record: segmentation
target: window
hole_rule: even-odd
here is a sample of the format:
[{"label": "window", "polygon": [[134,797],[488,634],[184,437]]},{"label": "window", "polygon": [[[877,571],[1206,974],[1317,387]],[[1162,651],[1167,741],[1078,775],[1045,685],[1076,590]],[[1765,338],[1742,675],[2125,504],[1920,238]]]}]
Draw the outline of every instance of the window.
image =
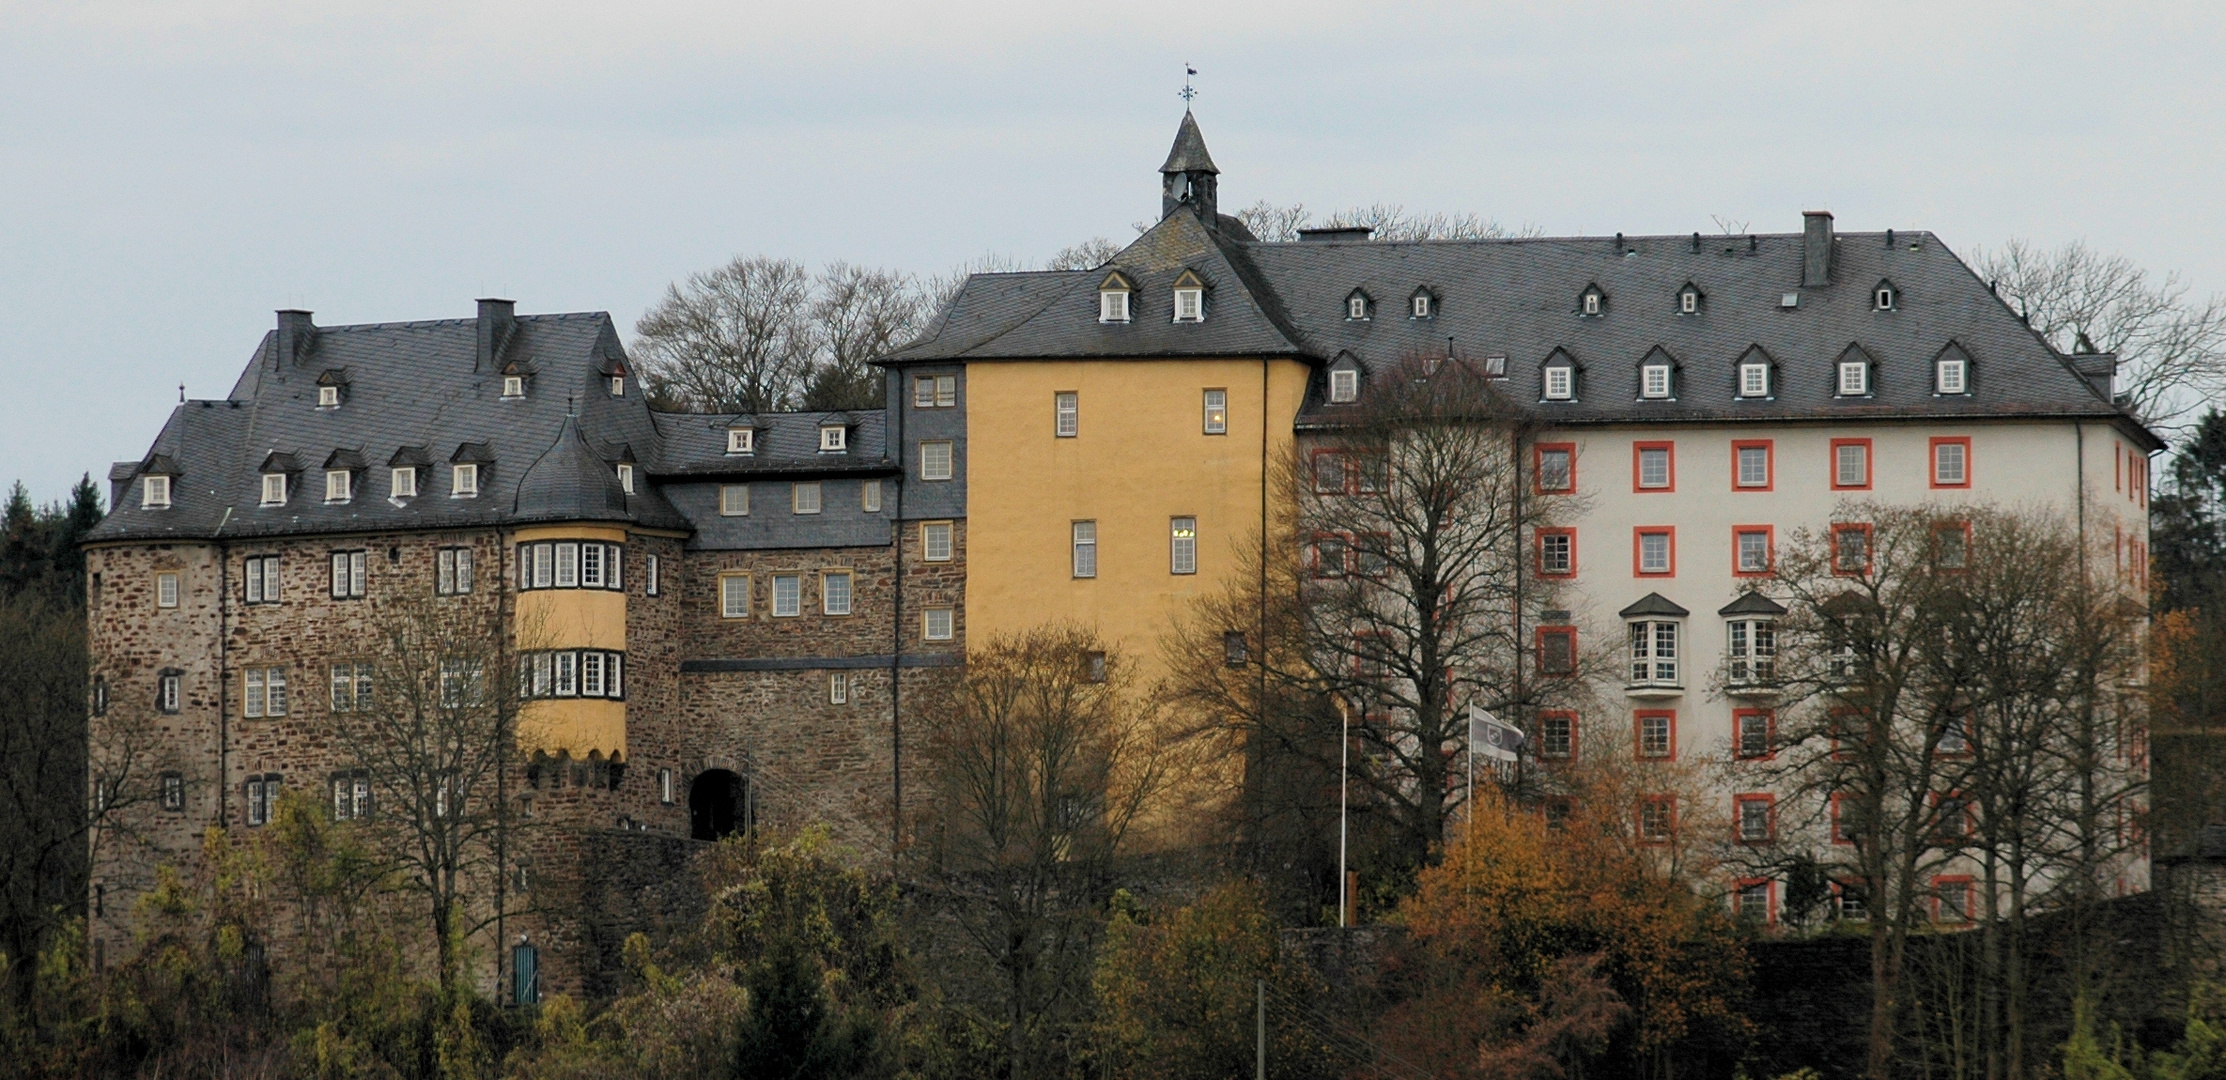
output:
[{"label": "window", "polygon": [[1171,519],[1170,530],[1171,574],[1188,575],[1197,573],[1197,523],[1195,517],[1179,517]]},{"label": "window", "polygon": [[576,588],[580,586],[579,573],[579,552],[581,545],[575,542],[563,542],[554,544],[554,573],[553,586],[557,588]]},{"label": "window", "polygon": [[337,408],[340,404],[340,388],[336,385],[323,385],[318,387],[318,408]]},{"label": "window", "polygon": [[477,497],[479,485],[479,466],[475,463],[452,464],[451,498],[464,498]]},{"label": "window", "polygon": [[263,774],[248,777],[245,783],[245,802],[246,824],[250,826],[261,826],[271,823],[282,792],[282,777],[277,774]]},{"label": "window", "polygon": [[750,612],[751,578],[746,574],[723,574],[718,577],[722,617],[732,619],[748,618]]},{"label": "window", "polygon": [[417,469],[413,467],[396,467],[390,470],[390,497],[396,499],[415,497],[417,493]]},{"label": "window", "polygon": [[578,697],[578,653],[566,651],[550,653],[554,672],[553,695],[560,697]]},{"label": "window", "polygon": [[1733,721],[1734,733],[1734,756],[1742,760],[1764,760],[1773,756],[1774,728],[1774,712],[1762,709],[1742,709],[1734,711]]},{"label": "window", "polygon": [[1833,470],[1831,486],[1833,490],[1868,490],[1872,484],[1871,461],[1871,441],[1867,439],[1833,439],[1830,443]]},{"label": "window", "polygon": [[176,608],[180,606],[180,575],[174,571],[156,574],[156,598],[158,608]]},{"label": "window", "polygon": [[658,782],[659,802],[664,805],[673,805],[675,801],[675,787],[673,771],[669,767],[658,769]]},{"label": "window", "polygon": [[1875,310],[1888,311],[1895,309],[1897,297],[1896,290],[1889,284],[1882,283],[1875,289],[1873,298]]},{"label": "window", "polygon": [[1673,837],[1675,824],[1674,798],[1669,796],[1651,796],[1640,799],[1638,813],[1638,836],[1641,843],[1653,845],[1668,844]]},{"label": "window", "polygon": [[1735,882],[1732,896],[1734,913],[1737,918],[1752,923],[1769,924],[1774,921],[1772,909],[1772,894],[1775,884],[1767,879],[1743,879]]},{"label": "window", "polygon": [[1329,395],[1331,403],[1351,403],[1357,400],[1359,370],[1352,368],[1331,370],[1329,378]]},{"label": "window", "polygon": [[1837,393],[1841,396],[1866,396],[1869,392],[1869,366],[1866,362],[1858,360],[1844,360],[1838,363]]},{"label": "window", "polygon": [[166,475],[150,475],[143,478],[142,495],[142,508],[147,509],[168,508],[171,504],[171,478]]},{"label": "window", "polygon": [[1412,298],[1412,318],[1429,318],[1433,316],[1433,297],[1427,292],[1417,292]]},{"label": "window", "polygon": [[362,711],[371,705],[373,665],[367,662],[361,663],[344,662],[331,665],[328,670],[329,684],[329,705],[332,712],[349,712]]},{"label": "window", "polygon": [[1345,454],[1332,451],[1317,451],[1313,457],[1314,490],[1318,493],[1339,494],[1347,492],[1349,488]]},{"label": "window", "polygon": [[1574,488],[1574,466],[1575,444],[1539,444],[1534,451],[1535,488],[1539,494],[1572,492]]},{"label": "window", "polygon": [[1746,398],[1762,398],[1770,395],[1770,366],[1765,363],[1742,363],[1739,370],[1739,396]]},{"label": "window", "polygon": [[1671,395],[1671,366],[1666,364],[1647,364],[1642,367],[1641,376],[1641,397],[1649,399],[1668,399]]},{"label": "window", "polygon": [[1634,443],[1634,491],[1675,491],[1673,464],[1674,443]]},{"label": "window", "polygon": [[950,408],[956,406],[956,374],[951,374],[933,375],[933,407],[942,408]]},{"label": "window", "polygon": [[616,468],[617,475],[623,492],[629,494],[635,494],[634,475],[634,467],[632,463],[617,463]]},{"label": "window", "polygon": [[1539,757],[1549,760],[1570,760],[1575,757],[1577,745],[1577,716],[1573,711],[1546,711],[1539,715]]},{"label": "window", "polygon": [[1317,578],[1333,578],[1345,576],[1349,566],[1349,548],[1347,538],[1338,534],[1329,534],[1316,538],[1310,546],[1310,560],[1313,576]]},{"label": "window", "polygon": [[1631,683],[1635,685],[1676,686],[1679,680],[1678,651],[1679,623],[1673,621],[1633,621],[1628,625]]},{"label": "window", "polygon": [[1545,367],[1543,374],[1543,396],[1548,400],[1569,400],[1573,398],[1574,368],[1563,365]]},{"label": "window", "polygon": [[656,596],[661,595],[661,559],[659,555],[649,553],[645,558],[645,596]]},{"label": "window", "polygon": [[821,497],[822,491],[820,482],[799,482],[792,485],[792,512],[799,515],[817,514],[821,512]]},{"label": "window", "polygon": [[1125,290],[1100,290],[1100,322],[1105,323],[1124,323],[1130,320],[1130,293]]},{"label": "window", "polygon": [[1666,527],[1641,527],[1635,530],[1634,570],[1637,576],[1673,576],[1675,572],[1674,559],[1674,528]]},{"label": "window", "polygon": [[830,704],[840,705],[848,703],[850,691],[850,674],[844,671],[830,672],[828,686],[828,698]]},{"label": "window", "polygon": [[625,393],[625,378],[620,375],[614,375],[609,378],[609,387],[611,395],[615,397],[623,397]]},{"label": "window", "polygon": [[772,579],[772,602],[771,615],[778,617],[791,617],[800,615],[801,574],[775,574]]},{"label": "window", "polygon": [[882,509],[882,482],[877,479],[862,481],[860,487],[860,502],[862,513],[879,513]]},{"label": "window", "polygon": [[1647,711],[1634,714],[1636,746],[1638,756],[1643,759],[1668,760],[1675,757],[1675,713],[1670,711]]},{"label": "window", "polygon": [[160,775],[160,804],[163,811],[180,812],[185,809],[185,783],[182,774],[174,772],[165,772]]},{"label": "window", "polygon": [[1089,651],[1084,654],[1084,678],[1089,683],[1103,683],[1107,681],[1108,675],[1106,654],[1102,651]]},{"label": "window", "polygon": [[473,553],[470,547],[448,547],[438,549],[436,553],[436,595],[464,595],[473,592]]},{"label": "window", "polygon": [[262,473],[261,506],[283,506],[287,500],[287,478],[285,473]]},{"label": "window", "polygon": [[282,667],[248,667],[244,672],[243,715],[248,718],[282,717],[287,715],[287,689],[286,670]]},{"label": "window", "polygon": [[922,559],[929,562],[947,562],[953,558],[953,522],[924,522],[921,527]]},{"label": "window", "polygon": [[605,686],[605,653],[593,651],[583,651],[579,658],[580,684],[580,695],[584,697],[603,697],[608,695]]},{"label": "window", "polygon": [[1697,314],[1700,307],[1700,295],[1696,290],[1688,288],[1679,293],[1679,314]]},{"label": "window", "polygon": [[1951,714],[1940,721],[1937,726],[1937,736],[1934,746],[1934,753],[1946,756],[1957,756],[1970,754],[1971,744],[1968,737],[1969,725],[1968,716],[1961,714]]},{"label": "window", "polygon": [[508,399],[520,398],[524,396],[524,377],[517,375],[505,375],[503,379],[501,397]]},{"label": "window", "polygon": [[366,551],[333,551],[330,556],[330,570],[329,595],[336,599],[349,599],[364,598],[366,591],[367,561]]},{"label": "window", "polygon": [[1075,521],[1071,525],[1072,561],[1072,576],[1076,578],[1093,578],[1097,576],[1097,525],[1095,521]]},{"label": "window", "polygon": [[1538,670],[1541,675],[1560,676],[1575,675],[1577,667],[1577,633],[1574,627],[1540,627],[1536,632],[1536,650]]},{"label": "window", "polygon": [[847,448],[847,427],[843,425],[820,425],[819,430],[819,450],[824,453],[835,452],[845,452]]},{"label": "window", "polygon": [[853,578],[849,571],[827,572],[822,577],[823,614],[836,616],[849,615],[851,611]]},{"label": "window", "polygon": [[1733,486],[1735,490],[1771,490],[1774,485],[1773,467],[1774,445],[1773,441],[1737,441],[1733,442],[1734,468]]},{"label": "window", "polygon": [[719,487],[719,513],[723,516],[746,516],[749,512],[749,486],[745,484],[724,484]]},{"label": "window", "polygon": [[1055,436],[1062,438],[1073,438],[1078,436],[1078,392],[1055,392]]},{"label": "window", "polygon": [[524,1006],[540,1004],[541,998],[538,976],[538,951],[532,944],[518,944],[512,947],[513,1005]]},{"label": "window", "polygon": [[1870,572],[1871,527],[1867,524],[1839,524],[1832,527],[1831,540],[1833,573],[1844,576],[1859,576]]},{"label": "window", "polygon": [[1832,885],[1834,912],[1841,921],[1866,922],[1869,916],[1865,890],[1859,884],[1849,881],[1834,881]]},{"label": "window", "polygon": [[1728,680],[1735,684],[1768,683],[1774,676],[1775,639],[1774,621],[1766,619],[1735,619],[1727,622]]},{"label": "window", "polygon": [[1357,291],[1348,297],[1347,304],[1347,318],[1351,320],[1366,320],[1370,318],[1367,295]]},{"label": "window", "polygon": [[1970,488],[1970,470],[1971,440],[1967,437],[1935,437],[1930,440],[1931,476],[1931,488]]},{"label": "window", "polygon": [[1975,891],[1972,878],[1965,876],[1939,876],[1934,879],[1933,920],[1943,924],[1966,924],[1975,920]]},{"label": "window", "polygon": [[1199,288],[1176,288],[1174,292],[1174,322],[1201,322],[1203,318],[1202,311],[1202,302],[1203,290]]},{"label": "window", "polygon": [[362,772],[344,772],[333,774],[329,783],[332,802],[332,818],[337,821],[362,820],[371,817],[371,793],[368,775]]},{"label": "window", "polygon": [[1936,568],[1957,572],[1968,568],[1971,542],[1968,522],[1950,522],[1935,525],[1932,530],[1933,561]]},{"label": "window", "polygon": [[923,481],[946,481],[953,478],[953,443],[949,441],[922,441],[920,445],[920,476]]},{"label": "window", "polygon": [[352,473],[345,469],[330,469],[325,471],[325,502],[329,504],[350,502],[352,498]]},{"label": "window", "polygon": [[623,546],[589,541],[538,541],[518,545],[519,589],[524,590],[559,588],[623,589]]},{"label": "window", "polygon": [[743,455],[754,454],[754,429],[746,427],[736,427],[727,429],[727,446],[726,453]]},{"label": "window", "polygon": [[95,675],[92,680],[91,693],[91,711],[94,716],[105,716],[108,706],[108,685],[105,675]]},{"label": "window", "polygon": [[1745,577],[1769,575],[1773,569],[1773,526],[1741,526],[1734,528],[1734,575]]},{"label": "window", "polygon": [[1590,290],[1583,294],[1580,304],[1581,315],[1592,317],[1600,315],[1603,309],[1603,295],[1596,290]]},{"label": "window", "polygon": [[165,670],[158,675],[156,708],[160,712],[166,714],[176,714],[182,711],[182,681],[183,673],[175,670]]},{"label": "window", "polygon": [[1246,635],[1240,631],[1225,631],[1223,635],[1224,657],[1225,667],[1240,668],[1247,666],[1249,659],[1249,651]]},{"label": "window", "polygon": [[243,562],[244,601],[249,604],[275,604],[281,602],[280,571],[280,556],[276,555],[248,556]]},{"label": "window", "polygon": [[931,641],[947,641],[953,639],[953,609],[947,607],[925,608],[922,618],[922,638]]},{"label": "window", "polygon": [[1537,531],[1538,561],[1537,573],[1543,577],[1570,577],[1576,573],[1575,530],[1570,528],[1542,528]]},{"label": "window", "polygon": [[1830,796],[1830,839],[1834,845],[1854,845],[1864,836],[1863,819],[1859,806],[1842,793],[1836,793]]},{"label": "window", "polygon": [[1227,434],[1229,420],[1227,391],[1223,389],[1208,389],[1203,392],[1203,430],[1205,434],[1214,435]]},{"label": "window", "polygon": [[1967,364],[1963,358],[1941,358],[1936,364],[1936,392],[1943,395],[1960,395],[1968,392],[1967,379]]},{"label": "window", "polygon": [[1764,794],[1735,796],[1735,835],[1739,842],[1747,844],[1766,843],[1774,839],[1774,808],[1771,796]]}]

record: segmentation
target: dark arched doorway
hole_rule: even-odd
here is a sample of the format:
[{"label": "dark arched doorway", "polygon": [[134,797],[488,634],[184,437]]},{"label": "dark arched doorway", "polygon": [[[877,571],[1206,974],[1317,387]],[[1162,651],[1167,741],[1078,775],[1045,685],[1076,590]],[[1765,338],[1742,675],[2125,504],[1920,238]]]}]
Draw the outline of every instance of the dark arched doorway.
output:
[{"label": "dark arched doorway", "polygon": [[694,839],[714,841],[738,831],[748,832],[751,825],[751,803],[748,782],[734,772],[723,769],[711,769],[699,774],[691,784],[689,799],[691,834]]}]

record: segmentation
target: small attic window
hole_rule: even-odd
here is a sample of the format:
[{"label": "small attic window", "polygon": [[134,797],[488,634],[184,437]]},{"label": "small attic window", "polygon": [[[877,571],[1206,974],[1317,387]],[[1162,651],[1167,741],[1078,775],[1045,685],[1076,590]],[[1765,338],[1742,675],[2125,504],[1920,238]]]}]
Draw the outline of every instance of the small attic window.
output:
[{"label": "small attic window", "polygon": [[501,396],[505,399],[518,399],[525,397],[525,378],[520,375],[505,375],[503,379]]},{"label": "small attic window", "polygon": [[1604,312],[1606,301],[1605,293],[1596,284],[1587,288],[1580,296],[1579,314],[1584,317],[1600,317]]},{"label": "small attic window", "polygon": [[329,469],[325,471],[325,502],[329,504],[349,503],[352,499],[352,471],[344,469]]},{"label": "small attic window", "polygon": [[1434,317],[1436,309],[1434,296],[1427,290],[1418,290],[1411,298],[1411,317],[1419,319],[1425,319]]},{"label": "small attic window", "polygon": [[318,407],[324,409],[337,408],[341,403],[341,394],[339,385],[322,385],[317,388],[318,392]]},{"label": "small attic window", "polygon": [[1133,289],[1132,283],[1117,271],[1109,274],[1101,283],[1099,291],[1100,299],[1099,322],[1104,323],[1125,323],[1131,320],[1130,295]]},{"label": "small attic window", "polygon": [[1543,372],[1543,395],[1546,400],[1559,401],[1573,400],[1574,394],[1574,369],[1566,364],[1546,367]]},{"label": "small attic window", "polygon": [[264,506],[284,506],[287,500],[287,475],[282,472],[261,473],[261,494],[260,503]]},{"label": "small attic window", "polygon": [[1699,289],[1693,285],[1688,284],[1678,293],[1678,312],[1683,315],[1694,315],[1700,312],[1702,304],[1702,295]]},{"label": "small attic window", "polygon": [[167,475],[148,475],[143,477],[142,498],[142,509],[170,508],[171,503],[171,478]]},{"label": "small attic window", "polygon": [[1348,368],[1331,370],[1329,380],[1329,400],[1333,403],[1352,403],[1358,399],[1358,369]]},{"label": "small attic window", "polygon": [[1346,298],[1347,310],[1346,319],[1355,321],[1365,321],[1371,318],[1370,299],[1365,292],[1356,289]]},{"label": "small attic window", "polygon": [[478,496],[479,480],[479,466],[475,463],[454,463],[452,469],[451,498],[472,498]]},{"label": "small attic window", "polygon": [[1968,365],[1962,356],[1942,356],[1936,363],[1936,393],[1943,395],[1960,395],[1968,393]]},{"label": "small attic window", "polygon": [[840,424],[826,424],[819,427],[819,448],[821,452],[847,452],[847,427]]},{"label": "small attic window", "polygon": [[410,466],[399,466],[391,468],[390,479],[390,498],[398,500],[417,496],[417,468]]},{"label": "small attic window", "polygon": [[754,429],[743,427],[727,429],[727,454],[754,454]]},{"label": "small attic window", "polygon": [[1770,395],[1770,364],[1763,362],[1748,361],[1741,364],[1739,371],[1739,396],[1743,398],[1764,398]]},{"label": "small attic window", "polygon": [[1669,363],[1649,363],[1642,366],[1641,375],[1641,397],[1647,399],[1669,399],[1672,395],[1672,369]]},{"label": "small attic window", "polygon": [[635,493],[634,470],[634,464],[621,462],[616,465],[617,476],[623,492],[630,495]]},{"label": "small attic window", "polygon": [[1882,281],[1873,291],[1874,310],[1885,311],[1895,310],[1898,302],[1898,292],[1891,283]]},{"label": "small attic window", "polygon": [[610,394],[615,397],[623,397],[625,393],[625,377],[621,375],[614,375],[609,378]]}]

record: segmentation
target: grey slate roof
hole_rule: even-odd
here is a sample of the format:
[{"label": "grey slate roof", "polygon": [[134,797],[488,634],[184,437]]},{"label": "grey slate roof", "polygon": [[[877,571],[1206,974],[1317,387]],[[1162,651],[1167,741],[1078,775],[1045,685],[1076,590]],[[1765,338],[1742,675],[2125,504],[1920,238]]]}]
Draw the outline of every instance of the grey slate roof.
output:
[{"label": "grey slate roof", "polygon": [[1205,146],[1202,134],[1191,112],[1186,109],[1168,158],[1160,169],[1161,173],[1202,172],[1219,174]]},{"label": "grey slate roof", "polygon": [[[879,410],[772,413],[755,416],[740,414],[664,413],[654,414],[663,437],[663,455],[650,472],[658,477],[697,477],[773,475],[888,475],[897,471],[887,449],[887,412]],[[848,428],[846,453],[820,452],[819,427],[837,422]],[[754,428],[753,454],[732,456],[726,452],[729,428]]]}]

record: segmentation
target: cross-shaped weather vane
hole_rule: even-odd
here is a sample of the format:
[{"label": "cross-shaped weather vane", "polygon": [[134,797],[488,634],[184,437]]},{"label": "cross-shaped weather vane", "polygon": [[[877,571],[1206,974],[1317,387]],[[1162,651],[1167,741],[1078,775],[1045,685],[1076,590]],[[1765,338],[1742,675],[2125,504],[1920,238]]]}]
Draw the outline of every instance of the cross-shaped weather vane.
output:
[{"label": "cross-shaped weather vane", "polygon": [[1195,97],[1197,92],[1192,85],[1191,78],[1198,74],[1197,70],[1186,62],[1185,66],[1186,72],[1185,85],[1178,94],[1187,104]]}]

